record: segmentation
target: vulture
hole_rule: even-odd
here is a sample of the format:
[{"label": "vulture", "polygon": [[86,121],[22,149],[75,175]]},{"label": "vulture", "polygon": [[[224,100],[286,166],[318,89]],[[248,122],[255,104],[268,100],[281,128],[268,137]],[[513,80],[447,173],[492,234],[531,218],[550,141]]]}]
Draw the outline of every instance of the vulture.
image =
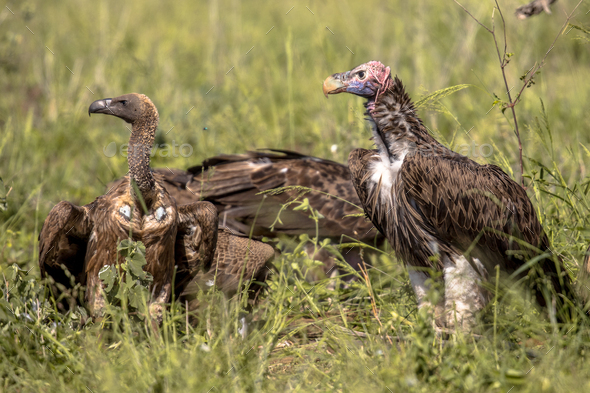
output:
[{"label": "vulture", "polygon": [[303,155],[292,151],[272,150],[272,152],[251,152],[239,155],[223,155],[205,160],[201,166],[197,166],[187,169],[193,176],[186,186],[205,200],[211,201],[219,210],[222,219],[237,230],[248,233],[253,225],[255,234],[268,236],[273,233],[270,229],[273,225],[277,232],[292,235],[299,235],[303,233],[313,236],[317,235],[315,222],[309,219],[309,212],[287,209],[280,214],[281,221],[275,223],[276,218],[284,204],[298,194],[296,189],[277,194],[271,193],[265,198],[258,193],[283,187],[304,187],[314,190],[304,195],[311,206],[323,215],[320,232],[321,236],[339,240],[344,235],[353,238],[362,238],[370,242],[376,233],[370,222],[351,215],[360,213],[360,202],[350,179],[350,172],[347,166],[329,160]]},{"label": "vulture", "polygon": [[[192,167],[187,171],[164,169],[155,169],[165,180],[164,185],[179,203],[203,200],[213,203],[220,213],[219,225],[236,233],[252,233],[256,236],[274,236],[281,234],[295,236],[306,234],[311,237],[318,235],[323,239],[330,238],[333,243],[350,242],[356,239],[369,244],[380,246],[384,238],[362,214],[360,201],[352,184],[348,166],[328,160],[305,155],[291,151],[270,149],[266,151],[255,151],[244,154],[222,155],[206,159],[201,165]],[[317,228],[308,211],[293,210],[297,203],[283,210],[283,205],[299,195],[299,186],[313,190],[304,194],[299,200],[308,199],[309,205],[322,215]],[[322,249],[314,254],[314,246],[309,242],[305,249],[311,258],[324,262],[324,275],[332,276],[342,273],[336,266],[330,253]],[[358,248],[342,250],[342,254],[350,266],[356,269],[361,261]],[[315,281],[322,276],[310,271],[306,277]],[[284,192],[261,194],[265,191],[277,191],[283,187],[294,187]],[[280,212],[280,221],[276,220]]]},{"label": "vulture", "polygon": [[[117,245],[123,238],[144,242],[146,263],[143,269],[152,275],[150,313],[155,319],[161,320],[162,307],[170,298],[173,290],[182,295],[195,290],[201,277],[213,268],[225,278],[223,287],[236,287],[241,271],[262,280],[266,265],[274,255],[274,249],[267,244],[233,235],[225,231],[218,231],[218,214],[214,205],[201,200],[179,206],[163,185],[163,178],[150,170],[150,155],[159,119],[157,108],[147,96],[134,93],[110,99],[97,100],[90,105],[89,113],[105,114],[118,117],[132,125],[128,151],[129,173],[105,194],[88,205],[78,206],[63,200],[51,210],[40,232],[39,263],[42,277],[51,276],[54,282],[53,291],[59,291],[70,286],[70,276],[74,276],[75,282],[86,286],[85,302],[91,316],[98,317],[102,315],[105,302],[99,271],[105,266],[125,261],[117,252]],[[176,285],[172,288],[175,266],[177,270]]]},{"label": "vulture", "polygon": [[[324,95],[346,92],[365,98],[366,115],[372,126],[372,139],[376,146],[374,150],[354,149],[348,157],[353,183],[366,213],[376,227],[389,241],[396,254],[408,267],[410,279],[420,307],[428,306],[434,312],[437,326],[461,329],[472,329],[476,313],[490,301],[490,294],[486,289],[485,279],[495,280],[496,265],[505,274],[528,278],[540,306],[563,306],[576,300],[571,281],[561,261],[551,252],[549,243],[525,190],[496,165],[482,165],[443,146],[428,133],[400,79],[392,78],[390,68],[377,61],[370,61],[347,72],[333,74],[323,82]],[[426,297],[432,282],[429,272],[441,271],[444,296],[441,304],[431,305]],[[555,309],[550,307],[550,316],[555,316]]]},{"label": "vulture", "polygon": [[[252,227],[254,234],[261,236],[272,236],[280,233],[293,236],[305,234],[311,237],[330,238],[333,244],[352,242],[356,239],[369,244],[380,246],[384,239],[364,216],[357,216],[362,213],[360,202],[352,184],[348,167],[330,160],[303,155],[297,152],[273,149],[268,152],[257,151],[234,155],[223,155],[207,159],[202,165],[187,169],[193,176],[187,187],[204,199],[213,203],[220,213],[220,224],[248,233]],[[283,187],[303,187],[313,190],[304,194],[299,200],[307,199],[310,206],[322,215],[317,228],[308,211],[294,210],[298,205],[294,204],[282,211],[283,205],[294,199],[300,192],[296,188],[280,193],[259,194],[265,191],[278,190]],[[324,262],[323,273],[332,277],[342,273],[334,263],[332,255],[323,249],[316,252],[312,243],[307,243],[305,250],[311,258]],[[343,257],[350,266],[357,271],[361,262],[360,248],[341,250]],[[314,281],[322,277],[314,272],[308,272],[307,278]]]}]

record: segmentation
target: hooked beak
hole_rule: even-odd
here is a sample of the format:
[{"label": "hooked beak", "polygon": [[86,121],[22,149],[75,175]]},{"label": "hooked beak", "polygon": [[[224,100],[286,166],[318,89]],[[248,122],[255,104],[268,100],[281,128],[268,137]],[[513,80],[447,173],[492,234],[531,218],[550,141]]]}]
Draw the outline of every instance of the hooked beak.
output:
[{"label": "hooked beak", "polygon": [[111,103],[112,99],[110,98],[107,98],[99,100],[93,102],[90,106],[88,110],[89,117],[92,113],[112,113],[112,112],[109,107]]},{"label": "hooked beak", "polygon": [[347,86],[343,83],[341,79],[343,74],[334,74],[325,79],[323,83],[323,92],[327,99],[328,94],[337,94],[341,92],[345,91]]}]

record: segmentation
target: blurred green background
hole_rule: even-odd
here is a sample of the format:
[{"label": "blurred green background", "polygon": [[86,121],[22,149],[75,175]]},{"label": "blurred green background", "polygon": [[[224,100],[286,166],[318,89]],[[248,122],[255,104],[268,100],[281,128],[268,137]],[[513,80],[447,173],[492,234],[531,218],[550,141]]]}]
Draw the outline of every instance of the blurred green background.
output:
[{"label": "blurred green background", "polygon": [[[239,1],[97,1],[3,1],[0,18],[0,173],[7,193],[6,210],[0,214],[0,263],[5,266],[16,262],[27,270],[35,266],[38,231],[50,208],[62,199],[85,205],[104,192],[107,183],[127,173],[127,160],[118,154],[110,158],[107,146],[126,144],[129,133],[120,120],[98,116],[89,118],[86,110],[92,101],[136,91],[148,95],[160,110],[160,124],[156,144],[188,144],[193,148],[191,157],[154,155],[152,167],[188,168],[213,155],[262,148],[282,148],[345,162],[351,149],[371,146],[369,129],[363,118],[362,99],[348,95],[324,98],[320,84],[329,74],[345,71],[370,60],[380,60],[402,79],[413,99],[460,83],[471,86],[419,111],[425,123],[441,141],[459,152],[465,144],[492,145],[490,157],[471,157],[482,163],[496,163],[518,180],[518,148],[511,119],[492,106],[496,98],[507,98],[492,37],[452,1]],[[573,274],[587,245],[589,144],[590,46],[584,33],[566,28],[551,51],[535,85],[525,91],[516,109],[522,136],[527,189],[556,248],[565,255]],[[558,0],[551,13],[520,21],[513,15],[521,0],[499,1],[505,17],[508,52],[515,53],[505,71],[513,94],[523,87],[519,78],[546,54],[576,1]],[[485,25],[492,26],[493,1],[465,0],[462,4]],[[590,25],[590,3],[583,2],[571,23]],[[428,381],[410,379],[407,385],[428,391]],[[494,14],[500,45],[504,37],[498,11]],[[485,390],[496,385],[476,378],[474,388]],[[340,374],[344,380],[347,373],[368,373],[347,365]],[[532,391],[546,385],[542,377],[526,387]],[[396,379],[391,369],[380,376]],[[443,384],[434,389],[455,389]]]}]

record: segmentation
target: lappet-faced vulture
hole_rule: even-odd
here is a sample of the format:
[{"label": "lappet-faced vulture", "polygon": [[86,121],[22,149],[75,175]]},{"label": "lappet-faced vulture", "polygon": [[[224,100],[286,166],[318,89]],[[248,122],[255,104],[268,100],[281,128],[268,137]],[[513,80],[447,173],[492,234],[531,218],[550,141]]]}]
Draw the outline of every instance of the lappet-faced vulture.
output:
[{"label": "lappet-faced vulture", "polygon": [[371,124],[375,150],[357,149],[350,152],[349,161],[353,182],[363,206],[373,223],[387,238],[398,255],[410,268],[410,278],[420,306],[426,306],[425,297],[429,289],[427,269],[443,271],[444,293],[443,304],[435,305],[440,324],[468,328],[473,325],[475,313],[484,307],[489,300],[484,281],[495,276],[496,265],[505,275],[528,276],[539,304],[550,308],[550,315],[555,315],[553,304],[557,305],[559,318],[576,297],[570,278],[561,260],[550,251],[548,239],[537,217],[535,210],[524,189],[497,166],[480,164],[443,146],[431,136],[417,114],[413,104],[400,79],[392,77],[390,68],[374,60],[346,72],[334,74],[324,81],[323,90],[326,95],[346,92],[366,98],[366,113]]}]

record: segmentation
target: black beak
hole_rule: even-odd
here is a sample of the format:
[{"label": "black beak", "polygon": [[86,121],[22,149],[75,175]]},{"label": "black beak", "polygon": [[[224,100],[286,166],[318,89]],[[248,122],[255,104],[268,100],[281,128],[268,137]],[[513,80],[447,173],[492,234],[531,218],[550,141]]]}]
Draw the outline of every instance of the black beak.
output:
[{"label": "black beak", "polygon": [[106,98],[104,99],[98,100],[93,102],[89,107],[88,112],[89,116],[93,113],[112,113],[112,112],[109,107],[111,103],[112,99],[110,98]]}]

